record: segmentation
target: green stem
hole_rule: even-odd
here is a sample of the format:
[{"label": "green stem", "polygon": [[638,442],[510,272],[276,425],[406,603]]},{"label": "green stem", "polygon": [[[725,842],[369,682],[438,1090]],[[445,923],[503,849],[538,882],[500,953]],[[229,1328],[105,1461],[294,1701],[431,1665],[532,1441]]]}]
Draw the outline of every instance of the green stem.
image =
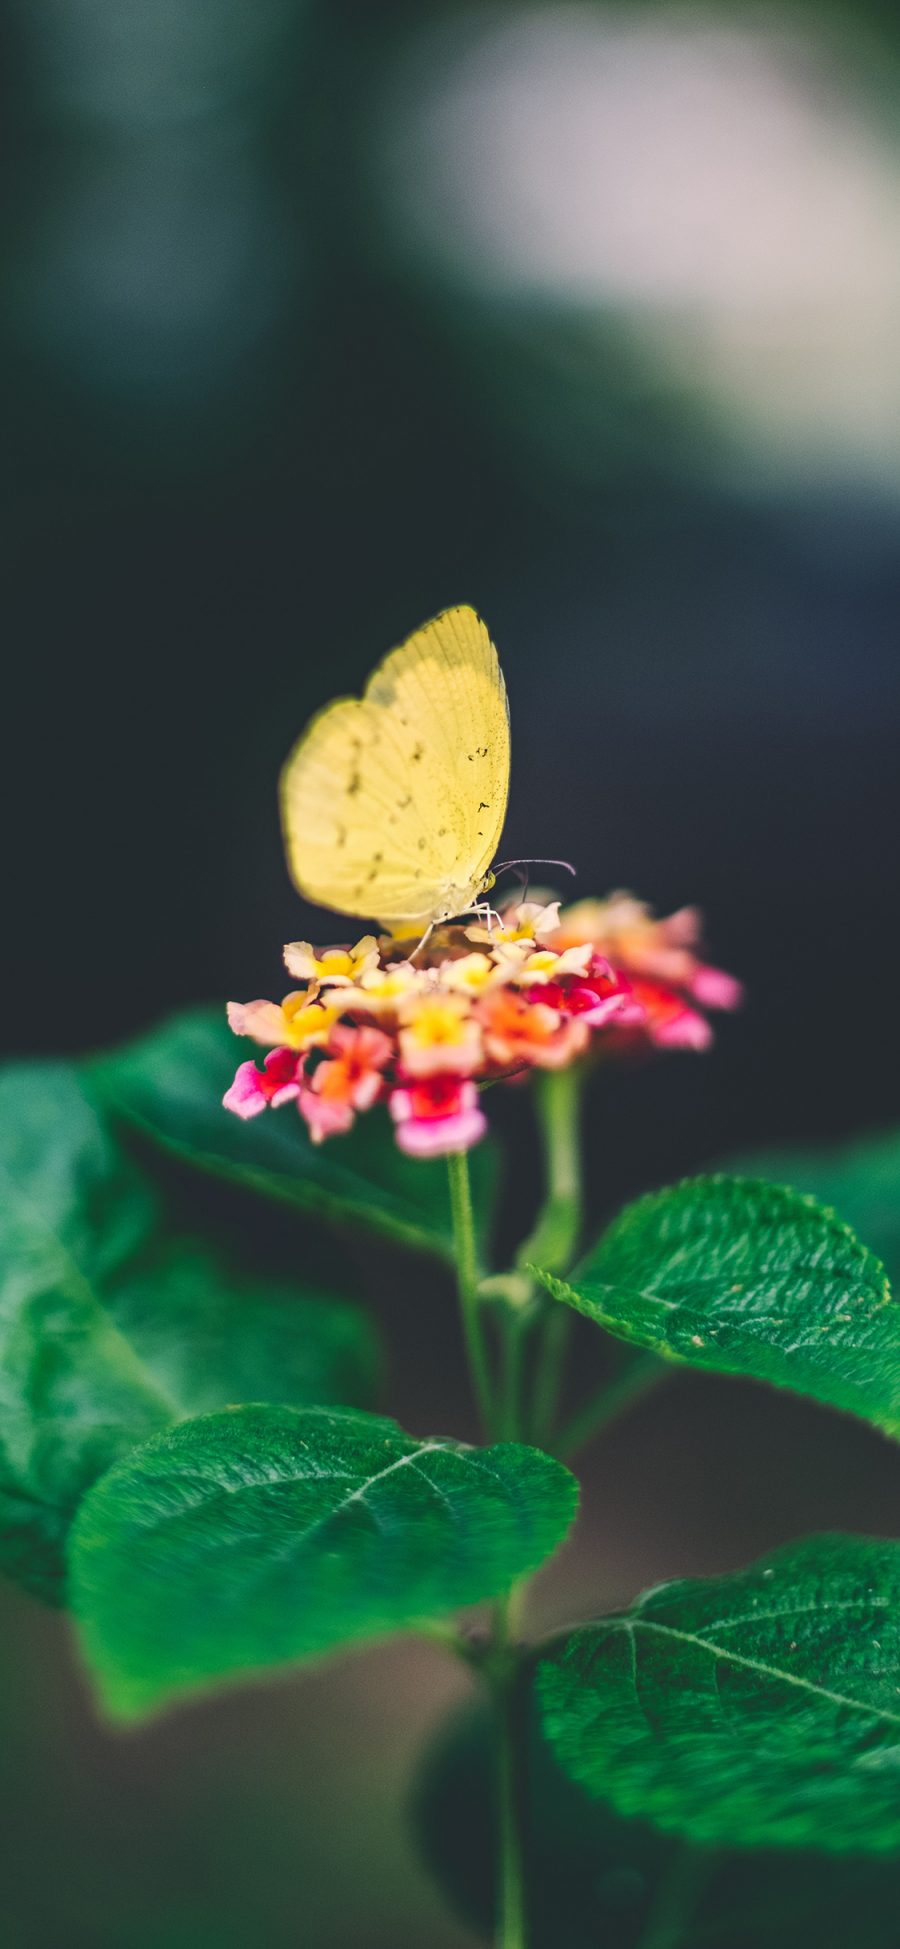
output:
[{"label": "green stem", "polygon": [[501,1317],[501,1390],[499,1424],[503,1439],[512,1440],[519,1438],[521,1396],[525,1349],[526,1322],[520,1313],[507,1310]]},{"label": "green stem", "polygon": [[[577,1247],[582,1225],[583,1194],[580,1143],[580,1112],[583,1077],[577,1064],[561,1070],[545,1072],[536,1081],[537,1107],[543,1142],[547,1191],[545,1201],[534,1230],[518,1253],[518,1264],[539,1264],[543,1269],[562,1274],[568,1270]],[[571,1329],[571,1317],[561,1305],[548,1313],[537,1362],[532,1421],[533,1439],[548,1446],[563,1382]]]},{"label": "green stem", "polygon": [[664,1873],[638,1949],[679,1949],[685,1938],[685,1928],[695,1910],[699,1893],[709,1873],[711,1858],[702,1850],[677,1845]]},{"label": "green stem", "polygon": [[563,1382],[572,1326],[571,1315],[562,1304],[558,1304],[545,1321],[540,1342],[535,1382],[531,1432],[534,1440],[541,1446],[549,1448],[553,1435],[553,1426]]},{"label": "green stem", "polygon": [[447,1156],[451,1211],[455,1249],[456,1274],[463,1332],[470,1373],[483,1426],[490,1433],[493,1422],[493,1389],[483,1332],[478,1291],[479,1271],[467,1152],[459,1152]]},{"label": "green stem", "polygon": [[423,1619],[415,1628],[416,1634],[435,1646],[447,1651],[471,1667],[478,1668],[481,1662],[481,1655],[476,1644],[467,1638],[455,1624],[439,1619]]},{"label": "green stem", "polygon": [[649,1353],[632,1360],[620,1375],[616,1376],[604,1392],[577,1411],[561,1432],[555,1445],[555,1450],[560,1459],[569,1459],[576,1451],[609,1425],[645,1394],[673,1375],[675,1367]]},{"label": "green stem", "polygon": [[513,1643],[515,1592],[495,1605],[494,1626],[495,1661],[491,1683],[497,1733],[497,1792],[499,1837],[498,1886],[495,1949],[527,1949],[522,1804],[523,1791],[520,1726],[521,1707],[519,1663]]},{"label": "green stem", "polygon": [[456,1289],[460,1295],[460,1311],[471,1380],[483,1428],[489,1434],[493,1425],[493,1389],[481,1323],[481,1306],[477,1292],[479,1269],[475,1239],[475,1215],[471,1209],[471,1182],[469,1178],[469,1159],[467,1150],[455,1150],[446,1163],[450,1185],[450,1205],[456,1250]]},{"label": "green stem", "polygon": [[562,1274],[568,1269],[578,1243],[582,1220],[582,1182],[579,1117],[583,1077],[581,1068],[575,1063],[564,1069],[539,1073],[535,1079],[535,1095],[542,1142],[546,1183],[545,1199],[533,1231],[520,1247],[516,1259],[520,1266],[537,1263],[545,1270]]},{"label": "green stem", "polygon": [[[486,1656],[479,1661],[490,1688],[495,1723],[498,1826],[498,1902],[495,1949],[527,1949],[522,1821],[521,1660],[516,1644],[519,1592],[514,1589],[494,1605],[491,1643]],[[521,1390],[524,1322],[519,1314],[507,1313],[502,1322],[501,1399],[496,1403],[484,1337],[479,1291],[479,1269],[467,1154],[458,1152],[447,1158],[459,1299],[468,1362],[483,1424],[491,1433],[499,1416],[501,1433],[509,1440],[521,1439]],[[458,1654],[466,1655],[458,1637],[439,1624],[429,1633]]]}]

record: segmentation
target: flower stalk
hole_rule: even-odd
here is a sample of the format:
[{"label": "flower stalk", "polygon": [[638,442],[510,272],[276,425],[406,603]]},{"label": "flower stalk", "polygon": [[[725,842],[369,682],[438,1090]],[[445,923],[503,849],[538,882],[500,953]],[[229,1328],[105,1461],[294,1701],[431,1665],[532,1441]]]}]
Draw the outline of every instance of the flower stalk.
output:
[{"label": "flower stalk", "polygon": [[[580,1121],[584,1074],[583,1065],[545,1074],[536,1079],[536,1099],[546,1178],[546,1198],[533,1231],[518,1249],[517,1264],[523,1268],[536,1264],[559,1275],[569,1270],[581,1236],[583,1209]],[[549,1446],[562,1387],[572,1319],[565,1308],[545,1302],[539,1337],[529,1435],[541,1445]]]},{"label": "flower stalk", "polygon": [[545,1072],[535,1078],[535,1097],[541,1134],[546,1184],[545,1198],[536,1225],[517,1253],[517,1263],[521,1266],[538,1263],[546,1270],[560,1275],[569,1269],[579,1240],[582,1222],[582,1178],[580,1136],[580,1116],[584,1069],[582,1064],[563,1069]]},{"label": "flower stalk", "polygon": [[456,1268],[456,1276],[463,1336],[472,1384],[482,1424],[489,1435],[493,1430],[495,1418],[492,1381],[484,1335],[480,1301],[478,1292],[479,1276],[478,1253],[467,1151],[449,1154],[447,1163]]},{"label": "flower stalk", "polygon": [[521,1748],[521,1656],[514,1642],[516,1595],[513,1591],[494,1608],[494,1660],[491,1685],[496,1728],[496,1763],[499,1860],[496,1930],[496,1949],[527,1949],[527,1933],[523,1815],[524,1785]]}]

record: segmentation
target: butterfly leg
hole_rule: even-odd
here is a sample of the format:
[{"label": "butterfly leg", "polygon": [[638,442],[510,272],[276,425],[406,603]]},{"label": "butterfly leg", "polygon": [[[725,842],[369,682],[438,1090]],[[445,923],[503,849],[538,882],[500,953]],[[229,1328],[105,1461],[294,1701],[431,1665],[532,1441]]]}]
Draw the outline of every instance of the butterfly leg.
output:
[{"label": "butterfly leg", "polygon": [[481,901],[473,904],[471,908],[466,910],[459,918],[464,919],[471,915],[486,926],[489,932],[492,933],[494,923],[502,926],[502,918],[498,911],[492,907],[488,901]]},{"label": "butterfly leg", "polygon": [[414,963],[427,944],[434,930],[435,922],[432,921],[415,947],[408,957],[410,964]]}]

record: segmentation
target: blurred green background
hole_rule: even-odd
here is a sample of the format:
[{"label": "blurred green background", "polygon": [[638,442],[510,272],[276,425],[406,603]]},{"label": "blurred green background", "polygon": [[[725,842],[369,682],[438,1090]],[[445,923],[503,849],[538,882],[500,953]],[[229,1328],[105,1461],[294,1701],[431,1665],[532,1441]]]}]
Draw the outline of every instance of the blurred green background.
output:
[{"label": "blurred green background", "polygon": [[[284,874],[273,789],[279,764],[311,708],[358,682],[388,646],[449,601],[473,601],[492,625],[512,696],[514,771],[505,853],[571,857],[582,893],[628,884],[664,910],[694,899],[707,909],[714,958],[747,979],[751,1003],[711,1055],[610,1077],[588,1116],[596,1215],[639,1188],[761,1142],[830,1139],[897,1120],[900,1103],[893,852],[900,805],[897,747],[900,484],[900,105],[896,17],[885,7],[410,3],[342,0],[9,0],[2,17],[4,553],[8,1052],[83,1050],[132,1032],[183,1001],[279,991],[281,942],[330,924],[299,904]],[[463,1948],[409,1841],[404,1810],[416,1752],[466,1685],[431,1652],[401,1644],[312,1676],[193,1709],[141,1736],[110,1737],[93,1720],[60,1621],[3,1592],[0,1781],[9,1949],[176,1949],[213,1944]],[[597,1608],[671,1573],[720,1570],[816,1526],[896,1532],[900,1457],[871,1433],[788,1400],[694,1378],[637,1412],[590,1462],[586,1514],[545,1595],[548,1617]],[[414,1431],[471,1430],[449,1291],[378,1265],[369,1284],[392,1344],[389,1404]],[[290,1266],[298,1232],[247,1211],[241,1238]],[[535,1181],[523,1119],[499,1109],[519,1158],[508,1224]]]}]

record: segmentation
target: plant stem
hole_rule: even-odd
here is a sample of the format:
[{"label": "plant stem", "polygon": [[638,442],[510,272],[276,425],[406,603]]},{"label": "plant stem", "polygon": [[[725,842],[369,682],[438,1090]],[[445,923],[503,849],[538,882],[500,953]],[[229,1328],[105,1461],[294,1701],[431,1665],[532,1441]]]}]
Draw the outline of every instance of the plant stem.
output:
[{"label": "plant stem", "polygon": [[563,1304],[553,1303],[553,1310],[543,1324],[536,1371],[531,1434],[538,1445],[549,1448],[552,1439],[553,1425],[563,1381],[571,1331],[571,1316]]},{"label": "plant stem", "polygon": [[520,1314],[507,1310],[501,1317],[501,1388],[499,1426],[502,1437],[507,1440],[519,1439],[521,1389],[522,1385],[525,1347],[525,1322]]},{"label": "plant stem", "polygon": [[568,1220],[568,1236],[565,1242],[565,1258],[569,1257],[577,1245],[581,1221],[582,1177],[579,1122],[584,1072],[583,1067],[572,1064],[559,1070],[542,1072],[538,1085],[538,1096],[544,1135],[549,1194],[559,1209],[565,1207]]},{"label": "plant stem", "polygon": [[478,1290],[479,1271],[467,1152],[448,1154],[447,1161],[451,1210],[455,1249],[456,1274],[464,1341],[474,1391],[484,1429],[491,1433],[493,1422],[493,1395],[491,1377],[483,1333]]},{"label": "plant stem", "polygon": [[[490,1652],[481,1667],[489,1686],[495,1723],[498,1839],[498,1892],[495,1949],[527,1949],[522,1821],[520,1655],[515,1642],[522,1585],[499,1598],[493,1608]],[[502,1316],[501,1397],[495,1404],[481,1325],[476,1246],[467,1155],[448,1156],[448,1164],[461,1312],[471,1373],[485,1427],[491,1430],[499,1418],[501,1435],[512,1442],[521,1438],[521,1389],[524,1321],[518,1313]]]},{"label": "plant stem", "polygon": [[480,1663],[480,1654],[474,1643],[464,1636],[462,1632],[455,1624],[439,1619],[423,1619],[415,1628],[417,1635],[432,1644],[450,1653],[469,1666],[477,1669]]},{"label": "plant stem", "polygon": [[497,1796],[499,1837],[498,1886],[495,1949],[527,1949],[526,1933],[521,1764],[519,1662],[512,1642],[515,1596],[514,1591],[495,1605],[494,1632],[495,1660],[491,1683],[497,1731]]},{"label": "plant stem", "polygon": [[517,1252],[517,1264],[539,1263],[543,1269],[561,1274],[567,1270],[577,1245],[582,1223],[582,1182],[579,1119],[583,1074],[578,1064],[563,1069],[538,1073],[535,1078],[535,1096],[542,1141],[546,1182],[545,1199],[534,1228]]},{"label": "plant stem", "polygon": [[638,1949],[678,1949],[684,1940],[685,1927],[694,1912],[698,1896],[710,1869],[710,1857],[702,1850],[681,1845],[676,1848],[665,1870]]},{"label": "plant stem", "polygon": [[[538,1113],[543,1142],[547,1190],[545,1202],[534,1230],[520,1248],[518,1263],[536,1263],[546,1270],[561,1274],[568,1270],[576,1249],[582,1225],[582,1181],[579,1120],[583,1076],[577,1064],[561,1070],[544,1072],[536,1081]],[[533,1436],[540,1443],[548,1445],[562,1385],[572,1321],[564,1306],[555,1306],[545,1322],[537,1365],[532,1422]]]},{"label": "plant stem", "polygon": [[614,1377],[607,1389],[578,1410],[561,1432],[555,1445],[556,1452],[561,1460],[567,1460],[590,1439],[604,1429],[642,1396],[674,1375],[675,1367],[650,1353],[632,1360],[620,1375]]}]

